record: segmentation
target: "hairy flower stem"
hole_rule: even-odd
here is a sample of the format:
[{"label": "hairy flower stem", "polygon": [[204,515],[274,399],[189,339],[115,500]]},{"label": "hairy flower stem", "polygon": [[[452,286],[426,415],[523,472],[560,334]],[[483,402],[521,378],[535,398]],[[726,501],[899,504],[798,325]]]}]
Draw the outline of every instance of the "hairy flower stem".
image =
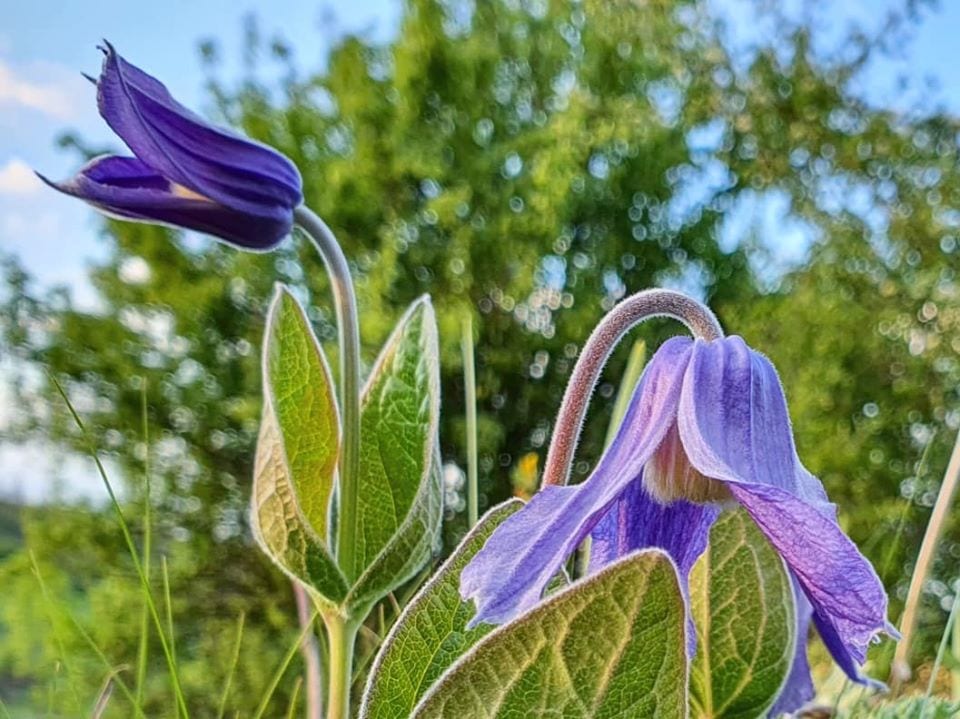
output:
[{"label": "hairy flower stem", "polygon": [[347,262],[340,246],[332,232],[322,219],[302,204],[294,212],[295,222],[308,236],[323,259],[331,282],[338,322],[340,366],[340,409],[343,426],[341,451],[339,459],[337,538],[336,552],[339,565],[349,579],[354,579],[355,541],[357,510],[360,422],[360,362],[359,329],[355,291]]},{"label": "hairy flower stem", "polygon": [[586,342],[568,383],[557,418],[540,485],[564,485],[568,479],[575,451],[591,396],[604,366],[613,350],[624,335],[637,324],[654,317],[669,317],[684,323],[696,338],[711,340],[723,337],[723,331],[711,310],[701,303],[679,292],[661,289],[653,289],[637,293],[620,302],[602,319]]},{"label": "hairy flower stem", "polygon": [[328,667],[328,683],[326,719],[350,719],[350,692],[352,684],[352,663],[355,640],[361,623],[349,620],[339,614],[331,613],[323,616],[327,634],[329,650]]}]

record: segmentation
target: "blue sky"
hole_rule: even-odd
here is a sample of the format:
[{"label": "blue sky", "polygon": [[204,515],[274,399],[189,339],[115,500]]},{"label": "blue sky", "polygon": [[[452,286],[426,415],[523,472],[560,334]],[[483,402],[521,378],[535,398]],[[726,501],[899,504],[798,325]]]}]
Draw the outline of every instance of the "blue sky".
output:
[{"label": "blue sky", "polygon": [[[69,176],[77,167],[76,155],[56,149],[55,138],[65,131],[75,131],[91,143],[119,146],[96,113],[93,88],[79,73],[97,74],[101,57],[95,46],[105,36],[129,59],[161,79],[183,103],[202,109],[205,101],[197,49],[199,40],[214,37],[222,47],[222,75],[227,79],[239,76],[244,16],[255,14],[264,37],[282,36],[290,43],[300,66],[314,67],[344,32],[359,32],[384,40],[397,31],[400,11],[399,0],[327,0],[321,3],[274,0],[168,0],[160,4],[128,0],[27,0],[4,3],[4,21],[0,27],[0,253],[15,253],[44,284],[68,283],[82,304],[93,302],[85,276],[90,261],[104,252],[97,238],[98,218],[82,204],[42,187],[32,174],[33,167],[56,179]],[[892,57],[874,62],[859,81],[859,91],[874,104],[904,111],[916,106],[943,107],[960,116],[960,73],[955,70],[956,37],[960,28],[960,2],[948,2],[936,11],[923,11],[921,21]],[[0,446],[0,495],[20,486],[26,473],[34,478],[26,497],[34,500],[45,494],[49,485],[38,480],[51,460],[44,447],[16,448]],[[837,39],[853,18],[875,28],[895,0],[849,0],[843,3],[816,2],[814,16],[826,42]],[[710,0],[729,19],[731,40],[741,48],[763,40],[768,30],[752,19],[749,0]],[[787,204],[759,201],[742,209],[733,222],[748,226],[755,221],[785,237]],[[802,229],[795,229],[784,245],[803,253]],[[68,485],[76,488],[86,469],[65,470]],[[81,495],[101,492],[94,478]],[[926,78],[936,79],[940,89],[926,90]],[[0,428],[3,424],[3,394],[0,382]],[[911,89],[905,92],[897,81],[905,76]],[[800,0],[789,0],[787,4],[798,8]]]}]

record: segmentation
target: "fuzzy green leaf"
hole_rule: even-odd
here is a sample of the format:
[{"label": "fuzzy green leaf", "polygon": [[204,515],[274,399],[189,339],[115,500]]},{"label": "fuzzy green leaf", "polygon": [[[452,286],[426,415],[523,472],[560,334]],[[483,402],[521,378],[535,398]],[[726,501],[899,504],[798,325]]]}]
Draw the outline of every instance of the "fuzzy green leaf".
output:
[{"label": "fuzzy green leaf", "polygon": [[488,634],[449,669],[424,697],[411,715],[417,719],[449,717],[511,717],[560,716],[573,719],[611,717],[685,717],[687,698],[687,670],[684,602],[673,563],[659,550],[650,550],[632,554],[549,598],[532,611]]},{"label": "fuzzy green leaf", "polygon": [[328,548],[327,537],[327,513],[334,484],[340,432],[332,382],[326,362],[303,311],[289,292],[279,286],[269,310],[263,355],[264,405],[256,458],[252,494],[252,520],[254,535],[261,547],[283,570],[309,587],[326,603],[338,604],[346,597],[348,586]]},{"label": "fuzzy green leaf", "polygon": [[794,654],[796,638],[795,604],[791,582],[782,560],[743,509],[724,512],[711,530],[708,549],[695,565],[690,576],[691,607],[697,630],[698,650],[691,668],[691,716],[706,719],[752,719],[765,716],[775,700],[788,674]]},{"label": "fuzzy green leaf", "polygon": [[340,426],[332,379],[324,354],[312,331],[304,312],[292,295],[280,287],[272,304],[266,333],[264,361],[264,391],[268,393],[282,436],[291,476],[300,508],[316,534],[327,541],[329,501],[334,487],[340,440]]},{"label": "fuzzy green leaf", "polygon": [[469,630],[465,626],[475,613],[474,603],[461,601],[459,590],[460,572],[479,550],[496,527],[523,505],[519,500],[511,500],[487,512],[438,571],[406,607],[387,637],[378,655],[369,677],[360,716],[364,719],[406,719],[425,692],[454,661],[494,628],[486,623]]},{"label": "fuzzy green leaf", "polygon": [[429,297],[422,297],[410,307],[385,345],[365,389],[361,409],[361,436],[355,566],[345,569],[348,576],[356,578],[347,603],[352,611],[361,611],[412,576],[427,562],[438,543],[442,512],[442,492],[438,434],[439,412],[439,356],[435,315]]}]

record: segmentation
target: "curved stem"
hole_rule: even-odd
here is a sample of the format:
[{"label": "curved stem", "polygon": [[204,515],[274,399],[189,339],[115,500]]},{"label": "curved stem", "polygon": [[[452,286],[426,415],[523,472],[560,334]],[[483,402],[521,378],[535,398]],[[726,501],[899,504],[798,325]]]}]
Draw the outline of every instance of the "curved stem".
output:
[{"label": "curved stem", "polygon": [[350,580],[355,576],[355,539],[357,506],[360,427],[360,361],[359,330],[356,298],[348,264],[340,246],[329,227],[306,206],[300,205],[294,212],[295,222],[306,233],[323,259],[330,278],[338,321],[340,365],[340,410],[343,425],[338,487],[339,512],[337,521],[338,533],[336,549],[338,564]]},{"label": "curved stem", "polygon": [[566,484],[573,458],[591,396],[604,365],[621,338],[634,326],[652,317],[669,317],[683,322],[698,339],[711,340],[723,337],[723,332],[716,318],[709,308],[684,294],[670,290],[654,289],[640,292],[625,299],[604,316],[588,339],[568,382],[556,422],[541,481],[541,486]]}]

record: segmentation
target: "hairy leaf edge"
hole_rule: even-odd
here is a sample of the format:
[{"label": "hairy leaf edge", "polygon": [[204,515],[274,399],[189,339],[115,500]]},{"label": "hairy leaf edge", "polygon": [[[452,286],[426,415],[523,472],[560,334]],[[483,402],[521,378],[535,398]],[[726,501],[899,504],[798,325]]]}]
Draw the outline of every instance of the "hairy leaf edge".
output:
[{"label": "hairy leaf edge", "polygon": [[502,634],[508,632],[518,623],[545,612],[572,592],[576,592],[586,584],[595,582],[641,556],[656,555],[666,560],[673,571],[674,583],[677,594],[684,606],[685,610],[680,629],[685,660],[684,694],[683,699],[684,714],[681,719],[687,719],[689,715],[689,686],[691,662],[686,656],[687,637],[688,631],[687,621],[688,601],[682,590],[677,565],[669,554],[658,548],[650,548],[635,551],[608,565],[594,574],[578,580],[543,600],[530,611],[490,632],[454,662],[437,680],[423,696],[411,712],[411,717],[415,719],[429,701],[433,698],[448,675],[453,673]]},{"label": "hairy leaf edge", "polygon": [[374,684],[384,661],[408,617],[419,609],[422,603],[438,584],[444,580],[452,564],[459,560],[459,553],[474,540],[477,535],[487,530],[486,524],[502,515],[508,516],[519,510],[525,504],[521,499],[511,498],[489,510],[471,530],[466,534],[444,562],[417,593],[402,611],[388,633],[372,665],[363,694],[359,713],[360,719],[365,719],[369,710],[369,703],[374,691]]}]

